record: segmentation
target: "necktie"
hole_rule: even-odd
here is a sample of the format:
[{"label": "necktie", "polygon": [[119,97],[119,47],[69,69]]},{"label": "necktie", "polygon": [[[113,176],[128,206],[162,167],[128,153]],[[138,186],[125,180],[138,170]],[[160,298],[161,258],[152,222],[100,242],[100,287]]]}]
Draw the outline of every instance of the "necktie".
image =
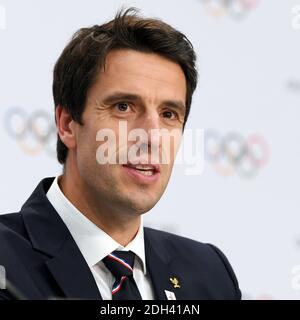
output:
[{"label": "necktie", "polygon": [[115,281],[112,288],[112,300],[142,300],[140,293],[133,277],[133,267],[135,255],[132,251],[117,251],[117,250],[106,256],[103,260],[102,260],[107,268],[109,269],[115,278]]}]

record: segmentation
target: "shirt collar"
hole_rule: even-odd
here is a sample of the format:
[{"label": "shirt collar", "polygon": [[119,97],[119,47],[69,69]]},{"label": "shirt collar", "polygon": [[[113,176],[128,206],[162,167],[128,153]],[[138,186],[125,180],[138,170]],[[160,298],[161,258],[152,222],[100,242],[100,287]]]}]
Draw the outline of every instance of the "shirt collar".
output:
[{"label": "shirt collar", "polygon": [[58,183],[58,177],[56,177],[47,193],[47,197],[68,228],[86,261],[90,268],[100,262],[102,259],[115,250],[130,250],[135,253],[142,263],[144,274],[146,274],[146,269],[145,252],[144,239],[143,216],[141,216],[141,221],[139,229],[134,239],[125,247],[122,246],[96,225],[77,209],[65,196],[61,190]]}]

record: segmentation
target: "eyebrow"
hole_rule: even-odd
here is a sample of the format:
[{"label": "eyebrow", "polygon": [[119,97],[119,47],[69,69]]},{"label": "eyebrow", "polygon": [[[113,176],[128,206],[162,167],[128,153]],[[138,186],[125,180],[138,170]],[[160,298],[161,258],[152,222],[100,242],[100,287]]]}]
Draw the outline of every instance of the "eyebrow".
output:
[{"label": "eyebrow", "polygon": [[[111,104],[121,100],[125,100],[138,102],[142,102],[143,100],[141,96],[137,94],[130,93],[118,91],[116,91],[111,94],[105,98],[104,97],[103,103],[106,104]],[[177,109],[185,113],[185,103],[184,103],[180,100],[164,100],[159,104],[168,106],[174,109]]]}]

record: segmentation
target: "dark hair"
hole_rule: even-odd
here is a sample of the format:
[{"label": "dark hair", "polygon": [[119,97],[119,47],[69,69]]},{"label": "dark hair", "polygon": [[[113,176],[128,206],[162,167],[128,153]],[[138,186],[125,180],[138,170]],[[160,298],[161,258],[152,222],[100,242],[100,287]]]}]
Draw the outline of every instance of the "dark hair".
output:
[{"label": "dark hair", "polygon": [[[60,105],[69,113],[74,121],[82,124],[82,115],[85,105],[87,93],[96,80],[98,72],[105,64],[105,59],[110,50],[116,49],[127,48],[143,52],[157,53],[179,64],[185,74],[187,86],[186,105],[186,110],[184,122],[184,126],[189,114],[192,99],[192,95],[197,85],[196,56],[191,43],[184,34],[176,30],[169,25],[158,19],[145,18],[138,16],[135,8],[119,11],[114,19],[104,24],[81,29],[76,32],[60,56],[54,67],[53,92],[55,108]],[[68,149],[58,136],[57,143],[57,156],[58,160],[61,164],[65,163],[67,157]]]}]

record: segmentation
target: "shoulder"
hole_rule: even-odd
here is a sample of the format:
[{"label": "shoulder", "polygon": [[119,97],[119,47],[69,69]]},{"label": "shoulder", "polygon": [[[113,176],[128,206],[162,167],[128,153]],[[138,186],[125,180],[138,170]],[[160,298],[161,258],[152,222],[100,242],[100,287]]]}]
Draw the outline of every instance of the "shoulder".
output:
[{"label": "shoulder", "polygon": [[241,297],[238,281],[231,265],[224,253],[216,246],[210,243],[205,243],[181,236],[164,231],[149,228],[145,228],[145,233],[148,234],[149,238],[155,242],[157,246],[163,246],[168,251],[173,253],[173,255],[179,257],[186,267],[188,269],[190,265],[196,268],[201,268],[202,270],[206,270],[217,278],[221,279],[227,278],[233,285],[236,291],[236,296],[239,300]]},{"label": "shoulder", "polygon": [[158,241],[165,246],[175,249],[180,249],[187,253],[194,253],[194,252],[207,255],[213,255],[215,258],[217,251],[221,251],[214,246],[214,245],[198,241],[182,236],[164,231],[154,229],[145,227],[145,233],[147,233],[151,239],[155,239],[155,241]]},{"label": "shoulder", "polygon": [[31,248],[31,246],[26,229],[25,228],[21,213],[10,213],[8,214],[0,214],[0,244],[1,242],[0,250],[1,256],[8,253],[8,251],[20,252],[25,249]]},{"label": "shoulder", "polygon": [[23,221],[22,216],[20,212],[16,212],[18,213],[14,213],[0,214],[0,235],[6,235],[6,236],[15,234],[20,236],[25,235],[25,230]]},{"label": "shoulder", "polygon": [[16,212],[12,213],[6,213],[4,214],[0,213],[0,223],[4,224],[4,225],[13,227],[15,225],[20,225],[22,218],[21,220],[21,216],[20,212]]}]

